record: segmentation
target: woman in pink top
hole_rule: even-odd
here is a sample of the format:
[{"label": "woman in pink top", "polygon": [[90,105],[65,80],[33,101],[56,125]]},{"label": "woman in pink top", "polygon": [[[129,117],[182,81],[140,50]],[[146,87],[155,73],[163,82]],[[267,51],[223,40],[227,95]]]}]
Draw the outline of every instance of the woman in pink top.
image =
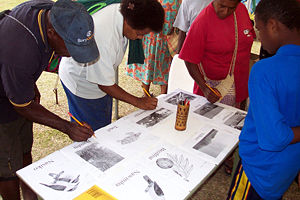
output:
[{"label": "woman in pink top", "polygon": [[[247,85],[249,73],[249,64],[251,47],[255,33],[246,8],[239,0],[215,0],[210,4],[197,16],[190,29],[180,53],[179,57],[184,60],[190,74],[195,81],[194,89],[194,93],[204,96],[212,103],[219,101],[218,91],[215,87],[219,84],[221,80],[225,79],[228,74],[235,49],[237,49],[235,65],[233,73],[234,77],[234,81],[229,92],[224,97],[221,101],[221,103],[241,108],[241,103],[247,99],[248,95],[248,90]],[[235,12],[237,26],[235,26],[234,14]],[[203,73],[208,78],[206,82]],[[200,67],[200,62],[202,65],[203,72]]]}]

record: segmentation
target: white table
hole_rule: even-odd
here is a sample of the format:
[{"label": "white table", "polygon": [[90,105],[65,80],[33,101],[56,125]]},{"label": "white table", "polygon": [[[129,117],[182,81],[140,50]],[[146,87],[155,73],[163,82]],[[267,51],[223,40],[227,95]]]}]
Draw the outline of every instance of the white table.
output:
[{"label": "white table", "polygon": [[[241,126],[246,113],[240,110],[221,104],[209,104],[205,98],[180,90],[164,96],[160,96],[158,108],[152,111],[139,110],[103,128],[96,131],[96,138],[92,137],[86,142],[76,142],[18,171],[17,175],[44,199],[96,199],[97,195],[106,195],[106,199],[169,200],[179,200],[188,198],[218,167],[237,145]],[[174,129],[177,107],[176,102],[180,93],[182,97],[190,101],[190,108],[186,131],[178,131]]]}]

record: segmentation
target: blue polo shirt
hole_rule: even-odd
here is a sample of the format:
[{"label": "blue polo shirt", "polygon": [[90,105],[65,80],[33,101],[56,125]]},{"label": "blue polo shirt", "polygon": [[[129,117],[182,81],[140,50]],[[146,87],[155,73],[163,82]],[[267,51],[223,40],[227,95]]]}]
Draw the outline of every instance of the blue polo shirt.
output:
[{"label": "blue polo shirt", "polygon": [[279,49],[273,57],[262,60],[255,64],[251,72],[249,80],[249,91],[250,105],[243,129],[240,136],[239,150],[245,172],[250,182],[259,195],[264,199],[272,200],[273,199],[279,199],[289,187],[297,175],[300,170],[300,143],[290,144],[294,136],[291,127],[295,127],[300,126],[300,45],[285,45]]},{"label": "blue polo shirt", "polygon": [[[49,49],[47,41],[44,43],[41,36],[37,19],[38,14],[41,8],[33,8],[40,3],[53,5],[53,2],[48,0],[36,0],[34,1],[28,1],[15,7],[9,14],[27,27],[32,32],[36,39],[19,23],[7,16],[0,20],[0,99],[0,124],[9,122],[17,119],[18,115],[12,106],[11,102],[20,106],[25,105],[33,99],[35,95],[34,90],[34,84],[42,72],[48,64],[51,55],[53,51]],[[45,11],[41,18],[42,20],[42,29],[46,39],[45,15]]]}]

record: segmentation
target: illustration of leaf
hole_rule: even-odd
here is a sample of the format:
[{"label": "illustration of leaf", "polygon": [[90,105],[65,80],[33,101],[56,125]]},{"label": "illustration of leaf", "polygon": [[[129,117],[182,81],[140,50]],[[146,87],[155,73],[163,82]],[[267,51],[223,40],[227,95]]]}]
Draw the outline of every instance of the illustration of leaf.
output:
[{"label": "illustration of leaf", "polygon": [[174,162],[174,166],[173,169],[175,173],[184,178],[184,180],[189,181],[188,178],[190,174],[193,169],[193,165],[191,164],[190,166],[189,160],[188,158],[184,158],[184,156],[182,155],[179,156],[179,160],[177,154],[173,155],[169,154],[166,155]]},{"label": "illustration of leaf", "polygon": [[178,164],[180,167],[182,165],[183,157],[183,155],[180,155],[179,161]]},{"label": "illustration of leaf", "polygon": [[187,177],[188,177],[193,169],[193,165],[191,165],[187,170],[186,168]]}]

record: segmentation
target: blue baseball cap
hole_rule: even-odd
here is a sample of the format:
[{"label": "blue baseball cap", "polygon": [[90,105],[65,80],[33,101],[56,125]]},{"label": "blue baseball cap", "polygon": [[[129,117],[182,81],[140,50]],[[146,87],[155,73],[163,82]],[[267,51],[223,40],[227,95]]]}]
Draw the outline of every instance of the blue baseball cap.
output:
[{"label": "blue baseball cap", "polygon": [[89,63],[93,62],[99,58],[99,52],[94,36],[94,25],[93,20],[82,4],[74,2],[70,0],[58,0],[53,6],[50,11],[50,19],[51,23],[55,30],[64,41],[65,45],[68,50],[70,55],[72,56],[74,60],[80,63]]}]

